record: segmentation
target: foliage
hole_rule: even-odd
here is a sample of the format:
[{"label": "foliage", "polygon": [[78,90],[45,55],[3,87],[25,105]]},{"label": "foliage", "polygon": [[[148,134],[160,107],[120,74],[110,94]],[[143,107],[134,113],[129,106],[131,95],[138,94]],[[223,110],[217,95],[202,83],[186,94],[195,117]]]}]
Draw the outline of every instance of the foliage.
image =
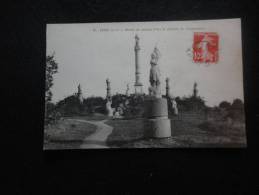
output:
[{"label": "foliage", "polygon": [[75,94],[67,97],[57,103],[56,108],[56,109],[60,111],[63,116],[64,116],[85,115],[97,112],[100,113],[104,114],[105,112],[105,106],[106,100],[101,97],[89,97],[83,100],[83,102],[81,103],[79,98],[78,98],[77,94]]},{"label": "foliage", "polygon": [[50,90],[53,85],[53,75],[57,73],[58,71],[58,65],[56,61],[54,59],[54,52],[52,55],[48,55],[46,58],[46,75],[45,92],[45,100],[48,102],[50,102],[52,97],[52,93],[51,90]]},{"label": "foliage", "polygon": [[55,108],[54,104],[52,102],[51,104],[52,95],[51,88],[53,85],[53,75],[57,73],[58,71],[58,64],[55,62],[54,57],[54,52],[51,56],[47,56],[46,59],[46,72],[45,91],[45,106],[46,104],[45,111],[45,123],[46,125],[49,124],[57,119],[59,115],[58,113],[54,112]]},{"label": "foliage", "polygon": [[88,113],[92,113],[96,112],[104,114],[105,112],[105,106],[106,100],[101,97],[89,97],[86,99],[84,99],[83,104]]},{"label": "foliage", "polygon": [[219,105],[220,113],[222,120],[225,120],[230,119],[234,121],[237,121],[244,122],[244,105],[242,101],[243,100],[238,99],[234,99],[232,103],[232,104],[226,101],[222,101]]},{"label": "foliage", "polygon": [[50,102],[46,102],[46,106],[45,109],[46,107],[45,120],[45,124],[49,124],[54,121],[55,121],[54,112],[55,108],[55,104],[54,104]]},{"label": "foliage", "polygon": [[242,100],[239,99],[235,99],[233,102],[229,111],[229,117],[233,119],[235,121],[237,121],[244,122],[245,118],[244,108],[244,104],[243,104]]},{"label": "foliage", "polygon": [[219,108],[228,109],[230,109],[231,105],[232,104],[226,101],[222,101],[219,105]]},{"label": "foliage", "polygon": [[60,101],[56,104],[56,109],[64,116],[68,116],[80,114],[84,109],[82,105],[80,104],[80,100],[74,95],[70,95],[72,96],[69,96]]},{"label": "foliage", "polygon": [[233,110],[234,109],[238,109],[242,110],[244,108],[244,104],[243,104],[242,100],[238,99],[234,99],[234,100],[231,106]]},{"label": "foliage", "polygon": [[131,117],[142,117],[144,114],[144,107],[145,95],[134,95],[134,94],[129,97],[127,97],[128,101],[128,105],[126,106],[125,115],[125,116],[130,118]]},{"label": "foliage", "polygon": [[123,104],[127,98],[127,96],[122,94],[115,94],[117,95],[113,95],[112,98],[112,105],[111,106],[115,108],[120,106],[120,104]]},{"label": "foliage", "polygon": [[196,111],[207,109],[206,108],[206,107],[204,99],[199,96],[195,97],[196,96],[192,96],[186,97],[185,96],[181,98],[180,97],[176,97],[175,99],[177,103],[179,109],[183,111],[197,110]]}]

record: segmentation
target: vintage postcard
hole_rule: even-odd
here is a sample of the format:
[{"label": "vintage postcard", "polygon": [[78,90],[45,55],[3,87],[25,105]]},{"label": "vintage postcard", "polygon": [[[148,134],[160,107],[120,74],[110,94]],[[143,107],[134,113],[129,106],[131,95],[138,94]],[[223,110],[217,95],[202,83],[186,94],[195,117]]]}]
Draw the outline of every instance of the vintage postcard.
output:
[{"label": "vintage postcard", "polygon": [[141,22],[97,23],[47,24],[46,41],[47,45],[46,56],[46,71],[44,141],[44,150],[63,149],[133,148],[234,148],[246,147],[246,134],[244,104],[241,23],[241,19],[222,19],[218,20]]}]

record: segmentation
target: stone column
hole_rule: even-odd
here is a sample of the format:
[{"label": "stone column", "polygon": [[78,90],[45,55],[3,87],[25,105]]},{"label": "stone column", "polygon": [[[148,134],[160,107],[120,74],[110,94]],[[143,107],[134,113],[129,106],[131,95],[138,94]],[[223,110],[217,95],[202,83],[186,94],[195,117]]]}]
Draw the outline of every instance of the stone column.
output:
[{"label": "stone column", "polygon": [[170,97],[170,87],[169,82],[170,80],[167,76],[166,81],[166,96],[167,98]]},{"label": "stone column", "polygon": [[145,110],[147,118],[148,119],[147,124],[145,128],[145,137],[156,138],[166,138],[171,136],[171,123],[169,118],[168,120],[168,110],[167,99],[163,98],[153,98],[155,99],[146,100],[145,105]]},{"label": "stone column", "polygon": [[140,72],[139,55],[140,46],[139,45],[139,38],[137,34],[135,37],[135,49],[134,47],[135,55],[135,86],[134,84],[135,88],[135,94],[142,94],[143,92],[143,86],[141,82],[140,77],[141,73]]},{"label": "stone column", "polygon": [[196,98],[198,93],[197,84],[195,81],[193,88],[193,97],[195,97]]},{"label": "stone column", "polygon": [[130,96],[129,92],[130,88],[129,90],[129,84],[127,84],[126,94],[125,94],[128,98]]},{"label": "stone column", "polygon": [[107,89],[106,100],[106,110],[107,116],[112,117],[113,115],[113,110],[111,106],[112,102],[111,90],[110,83],[109,79],[106,79],[107,88],[105,89]]},{"label": "stone column", "polygon": [[111,97],[111,93],[110,80],[108,79],[106,79],[107,88],[105,89],[107,90],[106,99],[110,99]]},{"label": "stone column", "polygon": [[81,104],[83,103],[83,98],[82,93],[81,86],[79,83],[78,88],[77,96]]}]

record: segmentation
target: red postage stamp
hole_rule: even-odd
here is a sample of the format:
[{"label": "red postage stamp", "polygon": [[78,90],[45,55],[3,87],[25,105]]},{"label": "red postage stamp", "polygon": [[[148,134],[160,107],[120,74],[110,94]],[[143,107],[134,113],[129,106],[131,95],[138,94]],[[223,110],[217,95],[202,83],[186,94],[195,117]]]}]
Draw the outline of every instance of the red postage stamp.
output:
[{"label": "red postage stamp", "polygon": [[218,55],[219,37],[217,33],[213,32],[196,32],[194,33],[193,44],[193,61],[197,63],[217,63],[218,61],[219,56]]}]

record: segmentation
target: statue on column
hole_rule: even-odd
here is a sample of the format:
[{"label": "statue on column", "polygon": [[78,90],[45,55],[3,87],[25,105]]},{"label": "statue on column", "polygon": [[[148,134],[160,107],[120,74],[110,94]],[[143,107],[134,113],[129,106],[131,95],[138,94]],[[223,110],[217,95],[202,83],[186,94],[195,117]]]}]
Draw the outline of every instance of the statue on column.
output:
[{"label": "statue on column", "polygon": [[129,84],[127,84],[126,94],[127,98],[129,96],[129,92],[130,88],[129,90]]},{"label": "statue on column", "polygon": [[149,79],[151,87],[150,85],[149,90],[149,95],[153,97],[160,98],[162,97],[160,83],[161,83],[160,79],[161,75],[160,70],[158,65],[158,61],[161,56],[161,55],[157,47],[155,47],[153,53],[151,55],[151,60],[150,62],[151,66],[150,71],[150,75]]},{"label": "statue on column", "polygon": [[107,90],[106,101],[106,111],[108,116],[113,116],[114,109],[111,107],[112,101],[111,93],[110,90],[111,90],[110,83],[109,79],[106,79]]},{"label": "statue on column", "polygon": [[82,93],[81,86],[79,83],[78,87],[78,91],[76,95],[77,95],[77,99],[78,98],[80,103],[82,104],[83,102],[83,98]]},{"label": "statue on column", "polygon": [[150,84],[149,90],[149,94],[150,98],[146,99],[145,104],[145,116],[147,117],[148,123],[145,124],[147,125],[145,128],[144,136],[146,137],[159,138],[167,138],[171,136],[171,123],[169,118],[168,120],[168,108],[167,99],[162,97],[161,90],[161,76],[158,64],[158,61],[161,56],[159,50],[155,47],[152,54],[151,55],[151,59],[150,64],[151,64],[149,80]]},{"label": "statue on column", "polygon": [[110,101],[111,97],[111,92],[110,91],[111,89],[110,84],[110,80],[108,79],[106,79],[106,80],[107,89],[106,87],[107,91],[106,97],[108,101],[108,98]]},{"label": "statue on column", "polygon": [[195,82],[193,88],[193,97],[195,97],[196,98],[198,93],[197,84],[197,82]]}]

